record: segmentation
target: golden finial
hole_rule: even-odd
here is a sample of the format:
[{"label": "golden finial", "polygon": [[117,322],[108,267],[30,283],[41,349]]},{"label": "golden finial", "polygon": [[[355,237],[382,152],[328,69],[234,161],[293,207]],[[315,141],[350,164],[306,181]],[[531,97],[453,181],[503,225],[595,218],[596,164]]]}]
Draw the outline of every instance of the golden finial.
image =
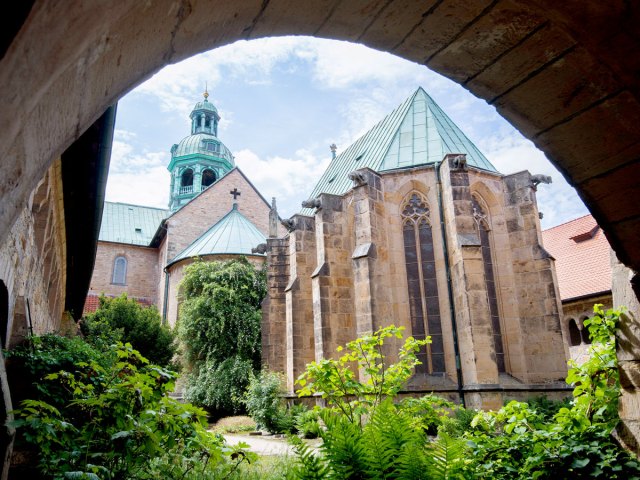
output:
[{"label": "golden finial", "polygon": [[208,90],[207,83],[205,83],[205,93],[204,91],[203,95],[206,101],[209,96]]}]

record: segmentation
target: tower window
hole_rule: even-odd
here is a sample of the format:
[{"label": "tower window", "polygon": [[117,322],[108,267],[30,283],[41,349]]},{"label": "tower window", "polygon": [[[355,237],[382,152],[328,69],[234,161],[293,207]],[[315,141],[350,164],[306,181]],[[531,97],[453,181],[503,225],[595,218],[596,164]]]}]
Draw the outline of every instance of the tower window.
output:
[{"label": "tower window", "polygon": [[191,186],[193,185],[193,170],[191,169],[187,169],[182,173],[181,178],[181,185],[182,187]]},{"label": "tower window", "polygon": [[202,178],[201,185],[203,187],[207,187],[214,183],[216,180],[216,175],[214,171],[210,169],[205,169],[202,174]]},{"label": "tower window", "polygon": [[417,193],[413,193],[402,209],[403,227],[403,235],[412,335],[417,339],[424,339],[427,335],[431,336],[432,343],[423,348],[417,355],[422,364],[415,367],[418,373],[440,374],[445,372],[443,341],[436,273],[432,231],[429,216],[429,209],[425,198]]},{"label": "tower window", "polygon": [[115,257],[114,263],[112,280],[112,284],[122,285],[126,285],[127,263],[126,257],[121,256]]},{"label": "tower window", "polygon": [[210,127],[211,123],[210,119],[209,117],[205,117],[205,127],[208,128]]}]

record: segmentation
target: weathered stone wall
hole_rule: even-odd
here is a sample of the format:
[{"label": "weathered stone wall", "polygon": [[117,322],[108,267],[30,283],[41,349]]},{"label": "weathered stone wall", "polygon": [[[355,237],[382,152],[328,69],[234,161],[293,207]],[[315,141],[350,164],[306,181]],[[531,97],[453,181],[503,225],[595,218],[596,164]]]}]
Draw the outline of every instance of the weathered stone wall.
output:
[{"label": "weathered stone wall", "polygon": [[[289,282],[290,275],[289,268],[289,250],[290,234],[282,238],[267,238],[267,295],[262,304],[262,365],[266,368],[275,371],[285,372],[287,359],[286,336],[286,305],[285,290]],[[295,380],[287,378],[288,382]]]},{"label": "weathered stone wall", "polygon": [[[157,261],[158,255],[158,249],[127,244],[107,242],[100,241],[97,248],[95,265],[90,285],[89,294],[99,295],[104,294],[112,296],[118,296],[125,292],[132,297],[143,299],[152,304],[158,305],[158,278],[160,268]],[[126,279],[124,285],[112,283],[113,277],[114,262],[117,257],[124,257],[127,261]]]},{"label": "weathered stone wall", "polygon": [[[605,309],[613,308],[613,300],[611,294],[604,295],[571,301],[562,302],[562,326],[568,351],[568,358],[580,363],[584,362],[588,357],[588,349],[590,342],[588,339],[588,329],[584,325],[584,320],[593,315],[593,306],[596,304],[602,304]],[[570,340],[569,323],[573,319],[580,333],[580,343],[577,345],[572,345]]]},{"label": "weathered stone wall", "polygon": [[31,195],[27,206],[21,213],[17,222],[13,225],[5,242],[0,247],[0,279],[8,290],[8,324],[0,327],[5,329],[2,333],[7,340],[2,347],[13,346],[18,342],[32,329],[34,335],[59,330],[65,302],[66,276],[66,241],[60,161],[56,160]]},{"label": "weathered stone wall", "polygon": [[292,217],[295,223],[295,229],[288,236],[289,244],[289,280],[284,290],[285,294],[286,316],[286,365],[287,387],[290,393],[294,391],[294,382],[300,374],[304,372],[307,364],[315,359],[314,318],[311,277],[316,266],[316,238],[314,218],[300,215]]},{"label": "weathered stone wall", "polygon": [[521,336],[518,350],[522,355],[522,365],[524,369],[520,372],[514,372],[519,379],[527,383],[563,381],[566,375],[566,355],[560,320],[561,307],[553,262],[549,254],[542,248],[541,231],[534,187],[532,186],[530,173],[527,171],[505,176],[505,217],[513,259],[514,282]]},{"label": "weathered stone wall", "polygon": [[625,307],[626,311],[622,314],[617,337],[617,344],[618,368],[620,376],[621,394],[619,401],[619,413],[621,422],[616,429],[616,435],[622,444],[640,455],[640,307],[638,285],[631,282],[638,280],[636,274],[618,261],[616,255],[612,252],[611,262],[612,266],[612,285],[613,307],[618,308]]},{"label": "weathered stone wall", "polygon": [[323,193],[320,197],[322,207],[315,214],[316,247],[317,257],[315,270],[312,274],[312,288],[314,323],[315,351],[316,361],[325,358],[333,358],[337,355],[336,348],[354,339],[356,331],[354,308],[353,275],[351,260],[354,244],[352,233],[353,221],[353,213],[342,197]]}]

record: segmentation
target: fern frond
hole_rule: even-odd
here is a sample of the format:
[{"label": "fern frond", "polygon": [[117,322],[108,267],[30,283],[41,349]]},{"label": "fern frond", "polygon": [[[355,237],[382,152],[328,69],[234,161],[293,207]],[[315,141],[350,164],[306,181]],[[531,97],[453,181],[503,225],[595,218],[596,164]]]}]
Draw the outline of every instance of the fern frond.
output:
[{"label": "fern frond", "polygon": [[322,418],[327,429],[321,433],[323,441],[321,448],[330,466],[332,480],[350,480],[367,479],[367,454],[362,437],[362,433],[358,425],[352,423],[342,416],[332,416],[331,411],[322,413]]},{"label": "fern frond", "polygon": [[329,470],[323,459],[312,450],[306,443],[296,436],[290,436],[289,441],[292,446],[298,458],[298,464],[291,469],[289,478],[299,480],[323,480],[328,478]]},{"label": "fern frond", "polygon": [[429,474],[429,478],[435,480],[456,480],[464,478],[462,472],[466,450],[466,444],[465,440],[459,439],[454,439],[442,431],[438,438],[427,446],[427,462]]}]

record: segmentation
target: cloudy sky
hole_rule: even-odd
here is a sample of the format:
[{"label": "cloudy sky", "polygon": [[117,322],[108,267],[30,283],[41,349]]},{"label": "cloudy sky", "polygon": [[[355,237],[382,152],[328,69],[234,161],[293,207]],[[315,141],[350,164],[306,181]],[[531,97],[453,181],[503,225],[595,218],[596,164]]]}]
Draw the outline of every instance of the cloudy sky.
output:
[{"label": "cloudy sky", "polygon": [[202,99],[205,83],[221,117],[218,137],[233,152],[237,164],[267,198],[277,197],[280,217],[288,217],[297,211],[330,161],[330,143],[337,143],[339,153],[390,112],[421,85],[503,174],[526,170],[553,176],[553,184],[538,187],[539,209],[544,213],[543,228],[548,228],[585,214],[587,210],[572,189],[542,153],[497,114],[494,109],[456,84],[424,67],[391,55],[350,43],[301,37],[279,37],[231,44],[167,67],[120,99],[106,200],[168,208],[170,146],[190,134],[189,114],[195,103]]}]

